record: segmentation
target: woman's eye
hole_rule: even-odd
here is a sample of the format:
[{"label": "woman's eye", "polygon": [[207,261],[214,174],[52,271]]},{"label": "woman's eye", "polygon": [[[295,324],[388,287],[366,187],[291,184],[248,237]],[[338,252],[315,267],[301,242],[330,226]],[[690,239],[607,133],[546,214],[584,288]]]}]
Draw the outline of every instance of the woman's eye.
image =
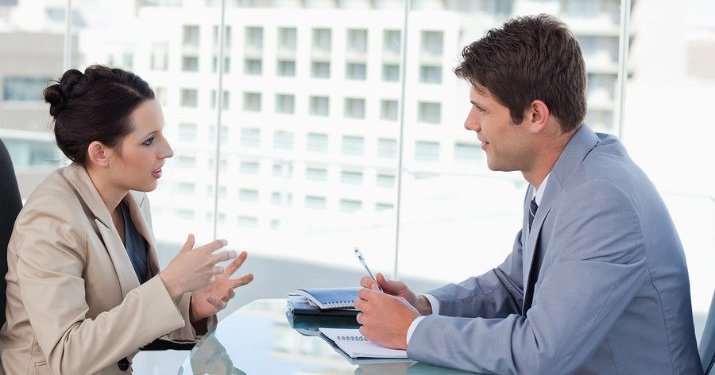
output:
[{"label": "woman's eye", "polygon": [[142,144],[147,146],[152,144],[152,143],[154,139],[154,137],[149,137],[151,138],[146,139]]}]

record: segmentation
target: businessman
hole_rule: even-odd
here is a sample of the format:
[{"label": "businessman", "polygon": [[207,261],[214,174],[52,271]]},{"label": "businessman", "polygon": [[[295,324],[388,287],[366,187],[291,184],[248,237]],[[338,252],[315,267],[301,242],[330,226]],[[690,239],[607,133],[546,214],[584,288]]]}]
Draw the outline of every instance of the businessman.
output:
[{"label": "businessman", "polygon": [[622,144],[612,136],[595,133],[584,123],[586,75],[582,55],[576,39],[563,23],[549,15],[513,19],[465,48],[455,74],[469,82],[471,108],[463,126],[475,133],[486,156],[489,168],[496,171],[520,171],[529,185],[525,195],[523,220],[510,254],[502,264],[482,275],[417,296],[402,282],[387,280],[379,273],[376,281],[365,276],[361,281],[362,288],[355,302],[362,334],[381,345],[406,349],[410,359],[472,371],[505,374],[702,374],[693,329],[688,275],[682,246],[666,207],[651,182],[627,154]]}]

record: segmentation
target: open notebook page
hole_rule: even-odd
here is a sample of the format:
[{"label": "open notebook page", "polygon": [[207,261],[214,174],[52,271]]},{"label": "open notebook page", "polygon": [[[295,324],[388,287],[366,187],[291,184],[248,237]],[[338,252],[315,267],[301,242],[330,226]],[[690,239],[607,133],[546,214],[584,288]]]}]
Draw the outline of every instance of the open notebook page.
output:
[{"label": "open notebook page", "polygon": [[328,328],[320,328],[319,331],[352,358],[407,358],[407,352],[403,350],[390,349],[379,346],[369,341],[356,329]]}]

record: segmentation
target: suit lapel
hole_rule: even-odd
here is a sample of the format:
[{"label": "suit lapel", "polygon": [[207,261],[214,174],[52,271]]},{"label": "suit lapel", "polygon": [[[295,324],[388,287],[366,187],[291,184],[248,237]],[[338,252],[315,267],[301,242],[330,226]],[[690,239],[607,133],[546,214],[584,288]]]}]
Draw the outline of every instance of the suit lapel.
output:
[{"label": "suit lapel", "polygon": [[123,296],[125,296],[133,289],[140,285],[133,268],[125,248],[111,218],[110,214],[84,167],[77,164],[73,164],[62,171],[62,175],[70,184],[74,189],[88,211],[88,215],[93,215],[97,231],[113,264],[115,271]]}]

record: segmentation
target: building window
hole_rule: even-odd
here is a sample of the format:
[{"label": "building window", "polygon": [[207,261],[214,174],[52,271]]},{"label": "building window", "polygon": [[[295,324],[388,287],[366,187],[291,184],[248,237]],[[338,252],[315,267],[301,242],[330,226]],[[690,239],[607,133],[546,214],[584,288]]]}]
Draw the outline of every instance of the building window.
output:
[{"label": "building window", "polygon": [[422,54],[424,55],[441,56],[443,53],[443,31],[422,31],[421,36],[421,46]]},{"label": "building window", "polygon": [[256,128],[242,128],[240,132],[240,145],[248,147],[260,147],[260,129]]},{"label": "building window", "polygon": [[275,110],[277,113],[288,114],[293,114],[295,111],[295,96],[291,94],[276,94]]},{"label": "building window", "polygon": [[245,46],[246,50],[261,51],[263,48],[263,27],[258,27],[250,26],[245,28]]},{"label": "building window", "polygon": [[388,82],[395,82],[399,81],[400,76],[400,72],[399,65],[395,64],[382,64],[382,80]]},{"label": "building window", "polygon": [[244,174],[257,175],[259,172],[259,162],[255,161],[240,161],[239,165],[239,169],[240,173]]},{"label": "building window", "polygon": [[178,140],[184,142],[195,142],[197,137],[197,125],[194,123],[179,123],[178,136]]},{"label": "building window", "polygon": [[347,118],[352,118],[361,119],[365,118],[365,99],[361,98],[345,98],[345,102],[344,115]]},{"label": "building window", "polygon": [[278,30],[278,49],[285,51],[295,51],[297,47],[297,29],[293,27],[280,27]]},{"label": "building window", "polygon": [[183,56],[182,61],[182,71],[187,72],[198,72],[199,68],[199,60],[197,56]]},{"label": "building window", "polygon": [[325,209],[327,204],[326,203],[326,199],[325,197],[317,196],[310,196],[310,195],[305,197],[305,207],[307,208],[318,209]]},{"label": "building window", "polygon": [[274,163],[272,167],[272,173],[273,177],[288,178],[292,177],[293,171],[293,165],[289,162],[280,162],[278,163]]},{"label": "building window", "polygon": [[433,83],[438,84],[442,83],[442,66],[420,65],[420,82],[425,83]]},{"label": "building window", "polygon": [[168,68],[168,61],[169,47],[167,43],[155,43],[151,45],[150,52],[150,69],[157,71],[166,71]]},{"label": "building window", "polygon": [[[227,142],[229,135],[229,129],[227,126],[223,125],[224,126],[221,126],[220,142],[223,146],[223,144],[227,144]],[[209,125],[209,135],[208,139],[210,143],[216,142],[216,127],[215,125],[211,125],[210,127]]]},{"label": "building window", "polygon": [[193,220],[195,214],[193,210],[187,209],[178,209],[174,211],[174,215],[178,218],[184,220]]},{"label": "building window", "polygon": [[294,60],[278,60],[277,65],[277,76],[294,77],[296,74],[296,66]]},{"label": "building window", "polygon": [[237,223],[239,227],[248,228],[256,228],[258,224],[258,220],[256,217],[248,216],[240,216],[238,217],[238,221]]},{"label": "building window", "polygon": [[380,116],[382,120],[393,121],[397,121],[398,117],[398,100],[389,100],[383,99],[385,100],[381,100],[381,109]]},{"label": "building window", "polygon": [[156,99],[157,99],[162,106],[166,106],[168,97],[167,93],[167,89],[165,87],[155,86],[154,89]]},{"label": "building window", "polygon": [[323,28],[317,28],[312,30],[312,47],[313,51],[330,52],[331,48],[331,30]]},{"label": "building window", "polygon": [[261,75],[262,73],[262,60],[260,59],[246,58],[244,64],[244,74],[249,75]]},{"label": "building window", "polygon": [[[228,162],[225,158],[221,158],[220,160],[219,171],[225,171],[227,170]],[[208,169],[212,171],[215,169],[215,162],[213,158],[209,158],[207,162]],[[221,192],[221,190],[218,191]]]},{"label": "building window", "polygon": [[258,190],[252,189],[240,189],[239,192],[239,198],[238,196],[239,201],[248,202],[257,202],[259,197],[259,193]]},{"label": "building window", "polygon": [[183,45],[186,46],[199,47],[200,36],[199,31],[199,26],[195,25],[183,25]]},{"label": "building window", "polygon": [[313,61],[311,64],[311,77],[316,78],[330,78],[330,62],[325,62]]},{"label": "building window", "polygon": [[177,194],[186,195],[194,195],[195,193],[196,187],[194,183],[182,182],[180,182],[175,185]]},{"label": "building window", "polygon": [[346,79],[357,80],[366,80],[366,73],[367,72],[365,63],[346,63]]},{"label": "building window", "polygon": [[363,181],[363,173],[361,172],[349,171],[342,171],[341,174],[341,183],[353,185],[362,185]]},{"label": "building window", "polygon": [[385,54],[400,55],[401,39],[401,30],[383,30],[383,53]]},{"label": "building window", "polygon": [[481,154],[481,149],[477,143],[472,143],[456,142],[454,148],[454,158],[461,160],[476,160],[480,158]]},{"label": "building window", "polygon": [[[219,61],[217,56],[212,57],[212,72],[216,74],[219,70],[218,61]],[[225,57],[224,60],[223,72],[227,74],[230,73],[230,63],[231,61],[229,57]]]},{"label": "building window", "polygon": [[[224,46],[228,48],[230,47],[231,43],[231,26],[227,25],[226,27],[225,25],[224,36]],[[218,48],[219,44],[219,26],[214,26],[213,29],[213,46]]]},{"label": "building window", "polygon": [[49,77],[30,77],[6,76],[3,80],[3,101],[43,102],[44,98],[42,94],[44,90],[53,79]]},{"label": "building window", "polygon": [[395,184],[396,179],[395,175],[389,174],[378,174],[376,180],[376,184],[378,187],[385,188],[393,188]]},{"label": "building window", "polygon": [[327,152],[328,146],[328,135],[319,133],[307,133],[307,143],[306,147],[308,151],[319,152]]},{"label": "building window", "polygon": [[385,158],[395,158],[397,155],[397,142],[395,139],[379,138],[378,141],[378,157]]},{"label": "building window", "polygon": [[195,89],[181,89],[181,97],[180,104],[182,107],[195,108],[198,106],[198,91]]},{"label": "building window", "polygon": [[275,131],[273,139],[273,148],[278,149],[288,150],[293,149],[294,145],[294,135],[292,132],[282,131]]},{"label": "building window", "polygon": [[322,116],[326,117],[329,116],[329,97],[325,96],[310,96],[310,107],[309,111],[310,115],[317,116]]},{"label": "building window", "polygon": [[196,168],[197,162],[196,157],[192,156],[178,155],[176,159],[176,165],[184,169],[192,169]]},{"label": "building window", "polygon": [[339,208],[341,212],[354,212],[359,211],[362,207],[362,203],[360,200],[348,199],[341,199],[339,204]]},{"label": "building window", "polygon": [[418,121],[424,123],[439,124],[441,121],[441,103],[435,102],[418,102]]},{"label": "building window", "polygon": [[323,168],[312,167],[308,167],[307,169],[306,167],[306,179],[312,181],[326,181],[327,179],[327,169]]},{"label": "building window", "polygon": [[347,29],[347,52],[352,53],[364,54],[367,52],[368,42],[368,34],[367,30],[363,29]]},{"label": "building window", "polygon": [[377,202],[375,207],[376,211],[380,212],[389,211],[394,209],[394,204],[390,203]]},{"label": "building window", "polygon": [[261,93],[251,92],[244,92],[243,99],[243,110],[247,112],[261,112]]},{"label": "building window", "polygon": [[[222,108],[223,110],[227,110],[229,109],[230,101],[230,94],[227,90],[223,92]],[[217,90],[212,90],[211,93],[211,99],[210,106],[211,110],[216,108],[217,100],[216,96],[217,92]]]},{"label": "building window", "polygon": [[364,151],[364,138],[359,136],[342,136],[342,153],[346,155],[363,155]]},{"label": "building window", "polygon": [[424,141],[417,141],[415,144],[415,160],[424,161],[439,161],[439,153],[440,145],[438,142]]}]

